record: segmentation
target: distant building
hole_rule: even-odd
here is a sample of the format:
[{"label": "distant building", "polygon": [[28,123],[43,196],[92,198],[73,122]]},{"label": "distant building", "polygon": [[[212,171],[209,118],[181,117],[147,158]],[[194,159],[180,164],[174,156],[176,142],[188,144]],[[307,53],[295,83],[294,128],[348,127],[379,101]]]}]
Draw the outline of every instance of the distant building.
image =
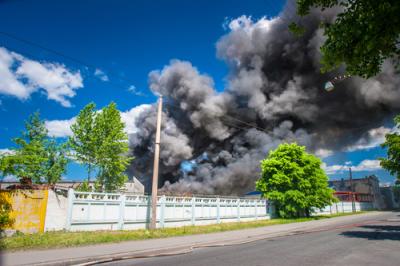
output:
[{"label": "distant building", "polygon": [[[379,179],[375,175],[371,175],[364,178],[353,178],[351,183],[349,179],[333,180],[329,181],[329,186],[334,189],[337,193],[339,199],[341,195],[345,195],[347,194],[342,192],[354,192],[359,201],[373,201],[374,207],[378,209],[382,209],[386,208],[380,189],[379,184]],[[352,182],[353,189],[350,187]]]}]

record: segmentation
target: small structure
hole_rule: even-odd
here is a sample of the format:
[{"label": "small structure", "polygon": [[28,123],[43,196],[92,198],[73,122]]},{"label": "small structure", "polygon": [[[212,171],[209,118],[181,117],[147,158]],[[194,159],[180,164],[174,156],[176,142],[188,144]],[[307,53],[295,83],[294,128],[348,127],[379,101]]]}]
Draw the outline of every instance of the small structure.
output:
[{"label": "small structure", "polygon": [[121,192],[123,192],[126,194],[137,194],[144,195],[144,190],[145,192],[144,186],[137,178],[133,177],[132,180],[128,180],[121,189]]}]

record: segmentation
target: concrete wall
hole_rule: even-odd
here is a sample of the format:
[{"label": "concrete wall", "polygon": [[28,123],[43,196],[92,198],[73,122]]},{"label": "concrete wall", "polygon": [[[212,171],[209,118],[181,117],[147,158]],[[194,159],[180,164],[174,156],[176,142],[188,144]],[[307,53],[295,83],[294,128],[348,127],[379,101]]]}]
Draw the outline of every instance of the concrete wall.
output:
[{"label": "concrete wall", "polygon": [[52,190],[48,190],[48,198],[46,215],[45,220],[45,231],[62,230],[66,228],[67,217],[68,205],[68,200],[67,196],[62,193],[57,193]]},{"label": "concrete wall", "polygon": [[[93,193],[77,192],[71,189],[67,192],[63,191],[43,190],[20,190],[12,192],[2,192],[12,204],[14,210],[12,214],[16,221],[13,229],[28,233],[59,230],[84,231],[103,230],[130,230],[147,228],[150,220],[150,198],[142,195],[130,195],[106,193]],[[262,219],[270,219],[274,212],[273,207],[267,200],[259,199],[178,197],[160,196],[157,203],[157,228],[197,225],[202,225],[228,222],[247,221]],[[314,210],[314,215],[330,214],[352,212],[353,210],[352,202],[339,202],[320,210]],[[355,202],[355,210],[360,211],[373,209],[373,204],[366,202]]]},{"label": "concrete wall", "polygon": [[32,233],[43,232],[44,230],[48,192],[47,190],[15,190],[13,191],[1,191],[4,197],[11,203],[13,211],[11,213],[11,217],[15,220],[13,226],[9,229],[19,231],[25,233]]},{"label": "concrete wall", "polygon": [[[114,194],[110,193],[92,193],[78,192],[70,190],[68,194],[68,208],[66,229],[73,231],[100,230],[123,230],[142,229],[148,226],[150,219],[150,198],[146,196]],[[246,221],[262,219],[270,219],[270,209],[266,200],[258,199],[209,198],[183,197],[169,197],[163,196],[158,198],[157,207],[157,227],[161,228],[168,227],[176,227],[188,225],[202,225],[238,221]]]},{"label": "concrete wall", "polygon": [[[316,215],[326,215],[340,213],[348,213],[353,212],[353,209],[352,202],[345,202],[341,202],[335,203],[322,209],[315,209],[313,214]],[[373,203],[369,202],[356,202],[355,201],[354,206],[355,211],[365,211],[374,209]]]}]

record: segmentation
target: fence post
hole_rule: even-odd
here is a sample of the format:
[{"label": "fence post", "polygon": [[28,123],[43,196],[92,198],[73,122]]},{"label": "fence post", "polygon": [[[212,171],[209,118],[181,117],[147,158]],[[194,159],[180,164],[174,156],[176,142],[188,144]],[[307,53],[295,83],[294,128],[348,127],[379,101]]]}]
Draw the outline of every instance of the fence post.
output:
[{"label": "fence post", "polygon": [[256,200],[254,201],[255,209],[255,218],[257,221],[258,217],[257,211],[258,205],[258,200]]},{"label": "fence post", "polygon": [[237,218],[240,223],[240,199],[238,199],[237,210]]},{"label": "fence post", "polygon": [[341,204],[342,202],[342,213],[345,213],[344,206],[344,202],[342,200]]},{"label": "fence post", "polygon": [[165,226],[165,213],[166,201],[166,197],[167,196],[163,195],[162,196],[160,199],[160,228],[164,228]]},{"label": "fence post", "polygon": [[126,199],[126,195],[120,195],[120,203],[119,216],[119,220],[118,224],[119,230],[122,230],[124,225],[124,219],[125,207]]},{"label": "fence post", "polygon": [[194,227],[195,223],[195,197],[192,197],[191,204],[191,215],[192,215],[191,219],[191,223]]},{"label": "fence post", "polygon": [[73,202],[75,197],[74,192],[75,191],[71,188],[69,188],[68,191],[68,200],[67,213],[66,230],[69,231],[70,231],[71,228],[72,218]]},{"label": "fence post", "polygon": [[220,221],[220,198],[218,198],[216,199],[217,207],[217,222],[219,225]]}]

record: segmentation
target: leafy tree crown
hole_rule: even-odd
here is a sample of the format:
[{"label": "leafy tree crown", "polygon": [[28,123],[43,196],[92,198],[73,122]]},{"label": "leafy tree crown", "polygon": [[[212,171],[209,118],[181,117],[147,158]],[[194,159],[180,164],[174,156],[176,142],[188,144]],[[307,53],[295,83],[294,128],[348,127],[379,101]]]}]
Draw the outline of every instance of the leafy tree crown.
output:
[{"label": "leafy tree crown", "polygon": [[289,144],[285,143],[280,145],[276,150],[270,151],[269,155],[265,159],[261,161],[261,177],[256,183],[256,188],[267,198],[273,201],[281,217],[290,217],[307,216],[311,214],[312,208],[322,208],[330,204],[335,200],[332,189],[328,188],[328,178],[321,166],[321,160],[315,156],[306,152],[304,147],[293,143]]}]

